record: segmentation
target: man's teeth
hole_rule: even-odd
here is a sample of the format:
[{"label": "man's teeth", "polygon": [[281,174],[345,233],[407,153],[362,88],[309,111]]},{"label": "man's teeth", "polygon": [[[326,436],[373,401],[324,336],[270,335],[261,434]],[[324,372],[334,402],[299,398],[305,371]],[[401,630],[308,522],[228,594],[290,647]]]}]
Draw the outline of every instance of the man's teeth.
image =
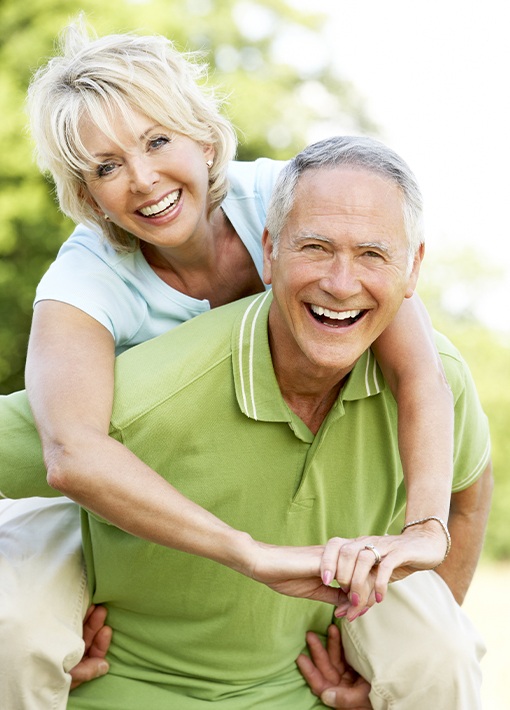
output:
[{"label": "man's teeth", "polygon": [[315,305],[311,305],[312,312],[319,316],[324,316],[331,319],[338,320],[344,320],[352,318],[356,318],[361,312],[361,310],[337,311],[333,311],[323,307]]},{"label": "man's teeth", "polygon": [[157,214],[164,211],[175,204],[179,200],[180,190],[176,190],[169,194],[156,204],[145,207],[140,209],[139,212],[143,215],[147,217]]}]

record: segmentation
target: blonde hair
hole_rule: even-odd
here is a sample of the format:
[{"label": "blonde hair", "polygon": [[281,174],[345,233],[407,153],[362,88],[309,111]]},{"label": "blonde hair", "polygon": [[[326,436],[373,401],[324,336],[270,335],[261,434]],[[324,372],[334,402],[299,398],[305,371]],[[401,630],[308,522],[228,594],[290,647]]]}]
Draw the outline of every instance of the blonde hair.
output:
[{"label": "blonde hair", "polygon": [[172,131],[186,136],[199,143],[213,145],[215,152],[214,162],[209,172],[209,212],[213,211],[223,200],[228,189],[227,168],[236,153],[236,138],[232,125],[220,113],[220,103],[211,91],[207,91],[197,83],[206,76],[208,66],[199,61],[196,54],[184,54],[177,51],[170,40],[160,35],[143,36],[132,33],[106,35],[100,38],[91,37],[81,17],[62,32],[59,43],[60,53],[36,71],[29,86],[27,106],[38,165],[44,173],[49,173],[54,181],[61,211],[76,221],[98,226],[116,250],[135,250],[139,245],[138,239],[97,213],[84,197],[86,189],[84,174],[95,160],[87,152],[80,139],[80,125],[83,117],[90,117],[100,130],[117,141],[110,119],[118,112],[127,119],[132,109],[140,112]]}]

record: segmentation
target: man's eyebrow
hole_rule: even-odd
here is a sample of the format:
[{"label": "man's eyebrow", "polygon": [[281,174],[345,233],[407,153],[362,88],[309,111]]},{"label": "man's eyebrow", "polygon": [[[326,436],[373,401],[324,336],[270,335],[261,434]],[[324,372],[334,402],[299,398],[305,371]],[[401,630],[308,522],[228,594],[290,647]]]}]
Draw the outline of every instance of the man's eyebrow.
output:
[{"label": "man's eyebrow", "polygon": [[387,254],[390,252],[388,245],[382,242],[378,242],[372,241],[374,242],[364,242],[357,245],[358,248],[367,249],[376,249]]},{"label": "man's eyebrow", "polygon": [[307,241],[311,239],[317,241],[318,241],[330,244],[333,241],[329,238],[324,236],[308,230],[302,230],[293,236],[293,240],[297,243]]}]

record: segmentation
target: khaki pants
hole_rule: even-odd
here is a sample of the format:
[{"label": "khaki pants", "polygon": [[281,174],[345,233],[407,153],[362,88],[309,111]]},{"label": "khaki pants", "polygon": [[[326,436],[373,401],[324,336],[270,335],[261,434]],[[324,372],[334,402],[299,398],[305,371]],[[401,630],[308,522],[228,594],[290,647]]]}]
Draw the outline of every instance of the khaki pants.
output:
[{"label": "khaki pants", "polygon": [[383,603],[374,606],[367,614],[351,623],[342,623],[342,637],[346,659],[372,685],[370,697],[374,710],[478,710],[482,707],[480,694],[482,681],[480,662],[485,653],[485,646],[474,626],[456,602],[444,580],[433,571],[415,573],[404,580],[392,584]]},{"label": "khaki pants", "polygon": [[88,605],[88,594],[81,545],[81,535],[78,506],[65,498],[30,498],[17,501],[0,500],[0,707],[4,710],[62,710],[66,708],[71,678],[68,672],[82,658],[84,647],[82,636],[82,620]]},{"label": "khaki pants", "polygon": [[[0,708],[7,710],[65,710],[70,683],[69,671],[83,655],[82,620],[89,603],[82,557],[78,506],[64,498],[46,499],[32,498],[18,501],[0,500]],[[392,585],[385,601],[351,624],[343,623],[342,635],[347,659],[372,685],[371,700],[375,710],[479,710],[481,677],[479,662],[484,652],[483,644],[473,626],[455,602],[447,586],[435,572],[421,572]]]}]

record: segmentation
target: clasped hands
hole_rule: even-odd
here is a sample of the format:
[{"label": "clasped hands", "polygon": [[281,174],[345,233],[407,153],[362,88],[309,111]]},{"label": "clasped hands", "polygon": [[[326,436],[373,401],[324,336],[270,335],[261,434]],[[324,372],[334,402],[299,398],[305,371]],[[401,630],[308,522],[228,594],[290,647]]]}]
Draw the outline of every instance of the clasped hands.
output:
[{"label": "clasped hands", "polygon": [[444,538],[440,530],[431,530],[420,528],[410,528],[400,535],[368,536],[350,539],[336,537],[330,539],[325,546],[293,547],[276,546],[253,542],[257,546],[249,576],[282,594],[330,603],[336,607],[334,614],[337,618],[344,617],[351,622],[366,612],[375,604],[383,601],[390,583],[404,578],[415,571],[431,569],[440,564],[444,557]]}]

